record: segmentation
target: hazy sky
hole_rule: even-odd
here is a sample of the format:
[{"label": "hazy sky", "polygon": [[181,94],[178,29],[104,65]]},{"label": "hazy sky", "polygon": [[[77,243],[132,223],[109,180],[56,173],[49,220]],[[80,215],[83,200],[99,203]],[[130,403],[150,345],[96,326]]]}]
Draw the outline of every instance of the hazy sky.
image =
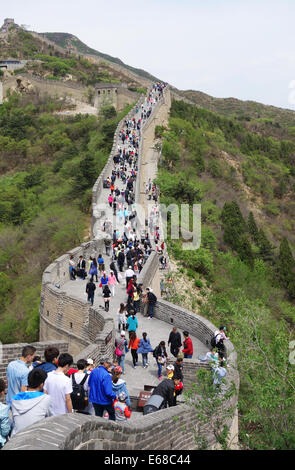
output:
[{"label": "hazy sky", "polygon": [[286,108],[295,109],[295,99],[290,97],[295,93],[295,30],[294,26],[295,10],[295,0],[138,0],[134,1],[104,0],[51,0],[47,2],[39,0],[14,0],[10,2],[1,0],[1,23],[5,17],[13,17],[17,23],[28,25],[30,29],[40,32],[68,32],[77,36],[90,47],[119,58],[129,65],[141,68],[181,89],[189,89],[200,90],[216,97],[235,97],[241,99],[249,99]]}]

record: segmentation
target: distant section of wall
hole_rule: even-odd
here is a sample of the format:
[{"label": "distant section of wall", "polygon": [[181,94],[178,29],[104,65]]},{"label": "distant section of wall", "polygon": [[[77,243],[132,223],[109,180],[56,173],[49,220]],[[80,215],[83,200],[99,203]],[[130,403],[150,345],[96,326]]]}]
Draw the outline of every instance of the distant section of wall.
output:
[{"label": "distant section of wall", "polygon": [[91,232],[93,237],[101,237],[102,233],[102,217],[104,216],[104,212],[97,205],[97,201],[99,201],[101,192],[103,188],[103,181],[112,174],[113,164],[113,156],[119,153],[117,149],[119,141],[119,134],[124,125],[124,121],[132,118],[136,111],[136,107],[140,108],[141,104],[145,101],[145,96],[141,96],[136,105],[123,119],[119,122],[114,135],[112,148],[108,159],[102,171],[96,181],[93,187],[92,192],[92,209],[91,228]]},{"label": "distant section of wall", "polygon": [[30,81],[32,85],[42,93],[46,93],[51,96],[59,96],[61,97],[65,95],[69,96],[70,95],[74,98],[80,101],[84,102],[88,102],[88,99],[86,95],[87,88],[82,85],[78,83],[72,82],[65,82],[57,80],[43,79],[43,78],[25,73],[21,73],[18,75],[13,76],[5,79],[3,83],[3,89],[4,97],[6,96],[8,89],[16,86],[16,80],[18,76],[26,79]]},{"label": "distant section of wall", "polygon": [[21,69],[26,65],[27,61],[28,60],[7,60],[3,59],[5,60],[0,60],[0,69],[3,70],[12,71],[16,70]]},{"label": "distant section of wall", "polygon": [[126,88],[123,87],[118,90],[117,99],[117,108],[119,111],[123,109],[124,109],[124,107],[131,104],[140,99],[142,95],[139,93],[131,91]]}]

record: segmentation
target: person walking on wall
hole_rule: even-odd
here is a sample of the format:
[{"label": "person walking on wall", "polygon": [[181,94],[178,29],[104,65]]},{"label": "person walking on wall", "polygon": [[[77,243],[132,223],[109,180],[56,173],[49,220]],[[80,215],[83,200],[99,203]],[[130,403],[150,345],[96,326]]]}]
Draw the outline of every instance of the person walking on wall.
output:
[{"label": "person walking on wall", "polygon": [[59,357],[58,362],[58,367],[55,371],[49,372],[45,381],[44,386],[44,392],[48,394],[51,398],[52,402],[52,413],[54,416],[63,414],[72,413],[72,403],[71,399],[72,387],[71,379],[65,375],[68,371],[70,367],[73,362],[73,358],[70,354],[66,353],[62,353]]},{"label": "person walking on wall", "polygon": [[120,333],[121,329],[125,331],[127,322],[126,315],[127,310],[124,304],[125,303],[121,303],[118,312],[118,330]]},{"label": "person walking on wall", "polygon": [[94,300],[94,295],[96,288],[96,286],[94,282],[90,280],[87,284],[86,287],[86,292],[88,296],[88,297],[87,301],[91,303],[92,307],[93,306]]},{"label": "person walking on wall", "polygon": [[91,264],[90,268],[89,273],[91,276],[91,282],[93,282],[94,275],[96,278],[96,282],[98,282],[98,278],[97,263],[96,258],[94,257],[91,262]]},{"label": "person walking on wall", "polygon": [[108,371],[112,363],[110,359],[106,358],[102,358],[100,361],[100,367],[93,369],[89,377],[88,384],[90,389],[89,396],[89,400],[93,405],[95,412],[95,416],[102,417],[105,410],[107,411],[109,416],[109,420],[116,421],[113,405],[114,400],[116,400],[116,395],[113,391],[112,386],[112,381],[111,376]]},{"label": "person walking on wall", "polygon": [[105,311],[108,312],[109,310],[109,305],[111,297],[111,292],[108,286],[109,285],[105,285],[103,289],[103,295],[105,306]]},{"label": "person walking on wall", "polygon": [[142,362],[143,368],[147,368],[148,366],[148,354],[149,352],[153,352],[153,349],[151,345],[150,340],[147,336],[147,333],[145,332],[142,333],[142,338],[140,339],[139,346],[137,352],[138,354],[142,354]]},{"label": "person walking on wall", "polygon": [[157,298],[154,293],[153,293],[151,288],[146,288],[147,297],[148,305],[148,313],[149,319],[152,319],[154,315],[154,308],[157,301]]},{"label": "person walking on wall", "polygon": [[135,314],[134,310],[131,315],[128,316],[127,321],[127,328],[129,333],[129,337],[132,332],[136,332],[136,330],[138,327],[138,321],[135,315]]},{"label": "person walking on wall", "polygon": [[189,333],[188,331],[184,331],[183,333],[185,340],[184,338],[183,345],[183,349],[182,351],[184,355],[184,358],[192,358],[193,354],[193,346],[191,338],[189,337]]},{"label": "person walking on wall", "polygon": [[158,369],[158,379],[161,380],[162,378],[162,368],[166,363],[168,359],[168,355],[166,351],[165,342],[166,341],[161,341],[158,346],[157,346],[153,352],[153,356],[155,357],[157,363]]},{"label": "person walking on wall", "polygon": [[118,362],[118,364],[122,369],[122,373],[125,374],[125,356],[128,351],[128,343],[125,337],[125,331],[122,330],[120,334],[120,338],[116,338],[115,343],[115,348],[116,346],[115,352],[116,358]]},{"label": "person walking on wall", "polygon": [[112,293],[113,298],[115,295],[115,286],[117,283],[117,282],[115,274],[111,271],[109,276],[108,277],[108,284]]},{"label": "person walking on wall", "polygon": [[179,332],[177,331],[177,327],[173,327],[172,331],[170,333],[168,341],[168,348],[170,344],[170,348],[171,354],[175,357],[177,357],[179,350],[182,344],[181,340],[181,336]]},{"label": "person walking on wall", "polygon": [[137,338],[135,330],[130,333],[128,348],[129,349],[131,349],[131,353],[133,362],[133,368],[136,369],[136,366],[138,362],[138,356],[137,352],[140,340],[141,339]]}]

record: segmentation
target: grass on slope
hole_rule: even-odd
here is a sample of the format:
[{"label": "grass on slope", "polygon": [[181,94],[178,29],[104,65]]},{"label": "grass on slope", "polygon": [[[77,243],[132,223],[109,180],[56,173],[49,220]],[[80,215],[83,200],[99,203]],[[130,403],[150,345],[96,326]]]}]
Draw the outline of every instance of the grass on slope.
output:
[{"label": "grass on slope", "polygon": [[[295,261],[289,249],[287,240],[281,242],[283,235],[274,215],[268,219],[262,217],[250,218],[251,199],[246,199],[241,188],[244,183],[236,178],[236,172],[223,157],[225,152],[232,159],[238,156],[259,172],[259,159],[264,162],[260,167],[268,186],[274,193],[277,175],[272,173],[273,164],[287,176],[287,191],[293,191],[293,142],[289,144],[250,134],[240,121],[226,118],[181,102],[173,102],[168,130],[156,128],[157,134],[162,136],[162,147],[163,163],[157,178],[161,191],[161,203],[202,203],[202,241],[200,249],[193,251],[182,251],[181,240],[168,240],[168,247],[171,257],[182,266],[177,275],[193,280],[194,288],[182,288],[173,301],[182,303],[181,297],[185,295],[191,299],[191,308],[218,325],[225,325],[237,351],[240,377],[239,412],[239,436],[242,449],[293,449],[295,444],[295,367],[289,361],[289,342],[295,338],[295,310],[294,301]],[[264,221],[272,220],[271,233],[278,236],[276,246],[272,246],[268,238],[269,230],[268,224],[264,225]],[[262,187],[255,186],[255,190],[250,186],[248,190],[264,198]],[[276,198],[268,195],[269,204],[276,204]],[[293,239],[292,230],[286,230],[287,239]],[[290,158],[284,146],[290,145]],[[265,165],[265,158],[269,159],[269,166]]]}]

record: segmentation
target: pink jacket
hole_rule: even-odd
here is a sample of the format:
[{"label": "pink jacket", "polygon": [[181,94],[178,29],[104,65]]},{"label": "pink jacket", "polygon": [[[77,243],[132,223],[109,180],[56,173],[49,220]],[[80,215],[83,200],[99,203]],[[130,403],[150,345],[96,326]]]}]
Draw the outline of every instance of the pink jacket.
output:
[{"label": "pink jacket", "polygon": [[108,284],[111,285],[115,285],[117,283],[115,275],[109,275],[109,277]]}]

